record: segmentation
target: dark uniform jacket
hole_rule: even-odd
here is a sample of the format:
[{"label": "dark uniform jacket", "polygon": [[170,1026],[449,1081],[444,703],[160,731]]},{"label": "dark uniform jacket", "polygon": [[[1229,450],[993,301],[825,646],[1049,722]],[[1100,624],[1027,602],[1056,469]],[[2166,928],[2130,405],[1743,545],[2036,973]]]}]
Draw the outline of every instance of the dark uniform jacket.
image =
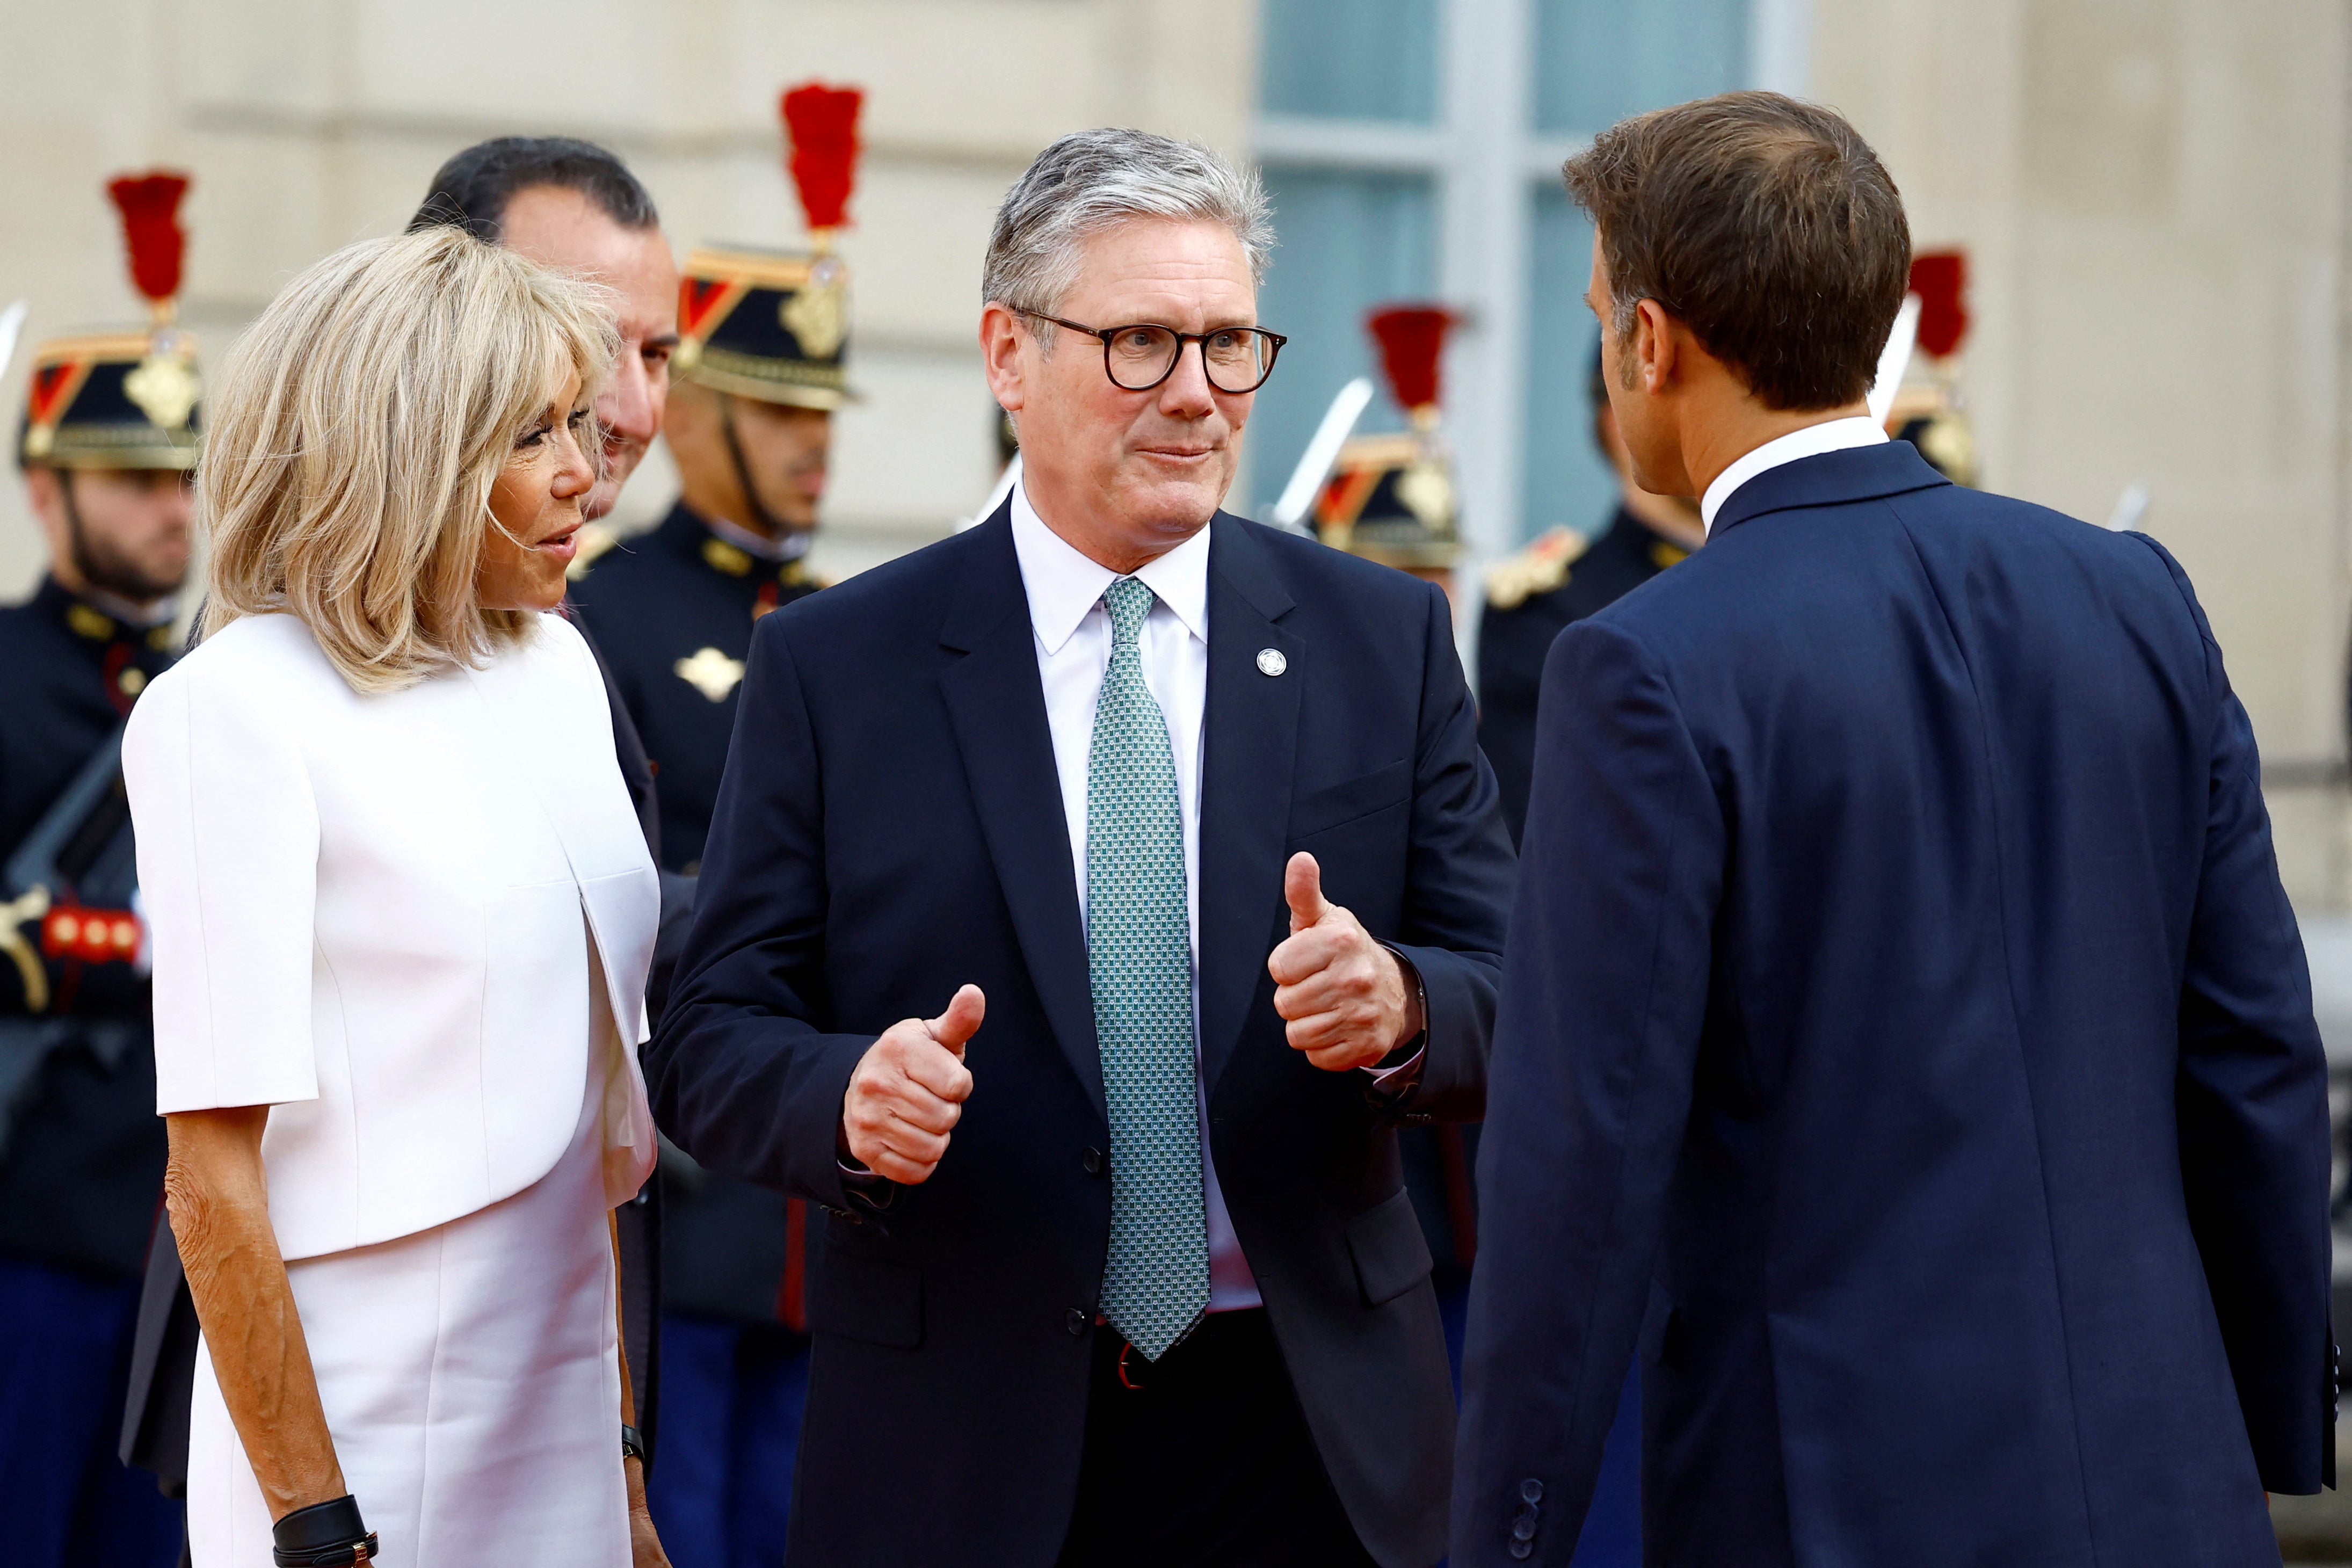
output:
[{"label": "dark uniform jacket", "polygon": [[[1542,670],[1552,642],[1567,626],[1598,612],[1686,556],[1686,550],[1651,530],[1621,505],[1608,529],[1580,553],[1568,552],[1550,573],[1541,573],[1526,596],[1506,605],[1491,592],[1481,619],[1477,655],[1481,744],[1496,773],[1507,819],[1516,843],[1525,820],[1535,747],[1535,726]],[[1527,553],[1538,557],[1541,542]]]},{"label": "dark uniform jacket", "polygon": [[[1110,1225],[1107,1112],[1068,833],[1008,506],[985,523],[792,606],[761,624],[687,954],[646,1067],[658,1121],[698,1160],[825,1205],[810,1256],[811,1384],[787,1557],[806,1563],[1047,1568],[1063,1544],[1077,1489],[1098,1297]],[[1354,1076],[1318,1071],[1286,1042],[1266,956],[1289,931],[1282,875],[1291,852],[1318,855],[1327,893],[1417,966],[1428,999],[1429,1037],[1411,1114],[1476,1117],[1512,861],[1442,594],[1405,574],[1220,512],[1212,522],[1199,855],[1199,1026],[1213,1159],[1321,1460],[1364,1545],[1386,1568],[1424,1568],[1442,1554],[1454,1402],[1426,1242],[1402,1190],[1393,1128]],[[941,1005],[966,981],[985,990],[988,1017],[969,1049],[979,1084],[933,1178],[856,1210],[835,1144],[847,1079],[882,1029]],[[919,1503],[904,1467],[877,1458],[921,1455]]]},{"label": "dark uniform jacket", "polygon": [[1643,1366],[1644,1548],[1653,1564],[2196,1567],[2278,1561],[2263,1491],[2312,1492],[2333,1477],[2326,1079],[2303,951],[2273,856],[2252,731],[2184,574],[2158,544],[1946,482],[1904,442],[1794,460],[1739,487],[1692,561],[1560,637],[1551,653],[1479,1174],[1487,1223],[1473,1293],[1453,1560],[1463,1568],[1568,1563],[1644,1310],[1663,1323]]},{"label": "dark uniform jacket", "polygon": [[[155,1105],[149,985],[129,963],[47,959],[47,1005],[35,1013],[16,963],[0,962],[0,1081],[14,1088],[0,1113],[6,1142],[0,1152],[0,1253],[127,1279],[138,1277],[160,1196],[166,1139]],[[171,628],[128,626],[46,578],[30,601],[0,611],[0,848],[4,866],[120,726],[145,681],[170,666],[178,644]],[[96,855],[116,833],[128,833],[128,808],[118,780],[76,827],[65,858],[71,863]],[[50,887],[55,900],[98,902],[98,891]],[[40,925],[16,927],[27,945],[38,950]],[[108,903],[127,897],[128,885],[108,892]],[[21,891],[6,887],[0,902]]]},{"label": "dark uniform jacket", "polygon": [[735,719],[737,700],[754,622],[765,611],[817,590],[800,562],[762,562],[714,533],[681,501],[656,529],[617,544],[593,563],[573,586],[570,602],[604,661],[658,774],[663,868],[692,874],[701,858]]},{"label": "dark uniform jacket", "polygon": [[[571,602],[658,775],[660,863],[665,872],[665,931],[674,907],[692,902],[690,874],[700,861],[735,720],[740,685],[755,621],[770,608],[817,591],[799,563],[764,563],[716,535],[681,501],[656,529],[616,545],[596,560],[573,586]],[[804,1326],[799,1277],[788,1243],[797,1218],[782,1195],[691,1166],[671,1151],[663,1156],[663,1292],[667,1309],[744,1322]],[[656,1015],[667,995],[668,974],[657,957]],[[666,936],[663,958],[676,951]]]}]

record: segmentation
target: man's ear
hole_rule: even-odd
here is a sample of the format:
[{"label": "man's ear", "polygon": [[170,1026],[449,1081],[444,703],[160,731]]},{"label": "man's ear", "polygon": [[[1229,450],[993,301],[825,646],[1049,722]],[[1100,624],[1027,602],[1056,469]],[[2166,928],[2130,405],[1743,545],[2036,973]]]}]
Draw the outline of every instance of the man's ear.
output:
[{"label": "man's ear", "polygon": [[1016,314],[1000,302],[991,301],[985,305],[978,331],[988,384],[999,405],[1009,413],[1018,413],[1025,402],[1024,366],[1022,361],[1023,331]]},{"label": "man's ear", "polygon": [[1654,396],[1666,391],[1673,381],[1677,368],[1677,336],[1673,320],[1656,300],[1643,299],[1637,301],[1633,334],[1635,384],[1644,393]]}]

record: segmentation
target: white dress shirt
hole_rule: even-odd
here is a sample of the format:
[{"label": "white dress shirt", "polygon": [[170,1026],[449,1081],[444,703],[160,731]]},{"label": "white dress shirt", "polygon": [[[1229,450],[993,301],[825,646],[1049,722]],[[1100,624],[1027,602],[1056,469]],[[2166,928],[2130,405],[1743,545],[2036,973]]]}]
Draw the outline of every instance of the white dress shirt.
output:
[{"label": "white dress shirt", "polygon": [[[1233,1226],[1213,1165],[1207,1122],[1205,1085],[1199,1083],[1199,834],[1203,719],[1208,667],[1207,582],[1211,531],[1206,528],[1134,574],[1156,596],[1138,639],[1142,676],[1168,726],[1179,796],[1193,973],[1195,1072],[1211,1275],[1211,1311],[1258,1307],[1263,1303]],[[1015,486],[1011,512],[1013,541],[1028,601],[1083,921],[1087,909],[1088,768],[1097,702],[1112,647],[1112,625],[1100,599],[1118,574],[1088,558],[1050,529],[1035,512],[1023,486]]]},{"label": "white dress shirt", "polygon": [[1734,461],[1708,486],[1701,500],[1702,523],[1710,535],[1718,510],[1739,488],[1767,470],[1810,457],[1886,442],[1888,437],[1876,421],[1856,415],[1803,427],[1760,445]]}]

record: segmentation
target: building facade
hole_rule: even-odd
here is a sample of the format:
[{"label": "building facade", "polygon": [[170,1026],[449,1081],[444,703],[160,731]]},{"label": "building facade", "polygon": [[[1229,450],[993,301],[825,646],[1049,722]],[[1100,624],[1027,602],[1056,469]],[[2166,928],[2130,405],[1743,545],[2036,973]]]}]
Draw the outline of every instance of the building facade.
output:
[{"label": "building facade", "polygon": [[[1987,485],[2100,521],[2133,485],[2149,497],[2142,525],[2177,552],[2198,584],[2263,744],[2289,886],[2308,911],[2352,907],[2342,772],[2347,600],[2352,598],[2352,297],[2347,286],[2352,17],[2325,0],[593,0],[560,7],[520,0],[90,0],[68,8],[4,0],[0,95],[0,301],[31,300],[26,337],[140,318],[100,182],[115,171],[163,163],[193,171],[186,320],[212,363],[284,279],[337,245],[398,227],[449,152],[494,132],[564,131],[604,141],[639,168],[677,243],[797,244],[800,218],[781,164],[776,89],[812,76],[865,86],[866,153],[844,250],[856,272],[856,374],[867,400],[842,416],[819,569],[839,575],[937,537],[980,503],[997,465],[993,422],[973,337],[979,262],[994,202],[1038,146],[1066,129],[1119,121],[1187,136],[1265,164],[1282,235],[1263,316],[1294,340],[1258,410],[1239,507],[1270,505],[1331,393],[1370,363],[1362,310],[1398,298],[1436,298],[1464,314],[1446,363],[1447,428],[1459,460],[1470,569],[1555,522],[1590,526],[1606,503],[1582,402],[1588,230],[1557,189],[1559,160],[1619,114],[1738,85],[1765,85],[1820,99],[1853,117],[1904,188],[1921,247],[1964,247],[1972,270],[1964,383]],[[29,584],[39,551],[18,487],[0,484],[0,593]],[[649,521],[669,500],[658,453],[625,497],[621,523]],[[0,405],[13,421],[22,399],[20,353]]]}]

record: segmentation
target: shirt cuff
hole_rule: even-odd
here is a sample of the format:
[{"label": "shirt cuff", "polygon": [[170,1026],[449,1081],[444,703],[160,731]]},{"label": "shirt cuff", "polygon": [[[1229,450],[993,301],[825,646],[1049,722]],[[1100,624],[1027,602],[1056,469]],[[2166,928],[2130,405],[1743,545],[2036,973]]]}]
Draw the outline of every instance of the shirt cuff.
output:
[{"label": "shirt cuff", "polygon": [[877,1211],[887,1209],[894,1201],[897,1189],[894,1184],[850,1156],[837,1156],[836,1163],[846,1194]]}]

